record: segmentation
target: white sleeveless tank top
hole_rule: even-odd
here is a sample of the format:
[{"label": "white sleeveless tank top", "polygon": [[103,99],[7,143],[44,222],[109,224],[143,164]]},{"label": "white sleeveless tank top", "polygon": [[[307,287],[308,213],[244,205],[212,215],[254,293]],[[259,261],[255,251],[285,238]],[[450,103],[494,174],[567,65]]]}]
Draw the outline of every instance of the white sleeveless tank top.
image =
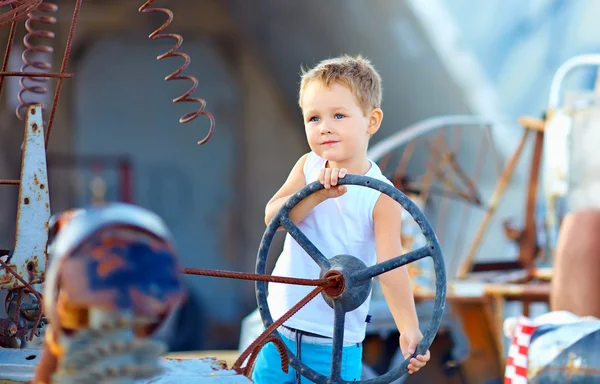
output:
[{"label": "white sleeveless tank top", "polygon": [[[381,193],[367,187],[348,185],[346,193],[340,197],[329,199],[315,207],[297,226],[318,249],[328,258],[342,254],[352,255],[359,258],[368,266],[376,264],[376,252],[373,219],[373,210]],[[276,264],[272,274],[278,276],[319,279],[320,268],[290,235],[286,234],[283,250]],[[288,320],[285,325],[293,328],[326,336],[332,338],[334,317],[333,309],[325,302],[322,296],[318,295]],[[274,320],[278,319],[293,306],[310,292],[315,287],[285,284],[269,283],[268,304]],[[366,323],[371,294],[360,307],[346,314],[344,338],[344,343],[361,343],[365,337]],[[304,168],[305,184],[318,180],[319,171],[326,166],[326,160],[311,152],[307,156]],[[370,160],[371,166],[365,175],[392,184],[383,174],[374,162]]]}]

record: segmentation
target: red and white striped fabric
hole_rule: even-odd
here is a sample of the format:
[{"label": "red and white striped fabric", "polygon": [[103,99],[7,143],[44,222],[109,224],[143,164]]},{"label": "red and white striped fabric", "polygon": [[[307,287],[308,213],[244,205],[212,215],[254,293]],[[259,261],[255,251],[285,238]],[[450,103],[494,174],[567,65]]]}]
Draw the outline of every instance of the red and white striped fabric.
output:
[{"label": "red and white striped fabric", "polygon": [[517,323],[508,353],[506,364],[505,373],[504,384],[527,384],[528,352],[531,337],[538,325],[526,317],[520,317]]}]

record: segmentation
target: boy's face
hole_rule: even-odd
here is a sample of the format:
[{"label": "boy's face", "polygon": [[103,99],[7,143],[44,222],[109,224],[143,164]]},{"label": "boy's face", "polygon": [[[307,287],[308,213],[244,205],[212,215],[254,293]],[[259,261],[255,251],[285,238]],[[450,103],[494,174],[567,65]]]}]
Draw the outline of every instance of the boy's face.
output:
[{"label": "boy's face", "polygon": [[370,136],[377,131],[381,123],[382,113],[380,109],[375,109],[366,116],[352,92],[345,85],[334,83],[328,87],[317,81],[312,81],[305,86],[302,99],[302,107],[307,138],[311,150],[321,157],[330,161],[339,162],[350,160],[357,156],[365,156]]}]

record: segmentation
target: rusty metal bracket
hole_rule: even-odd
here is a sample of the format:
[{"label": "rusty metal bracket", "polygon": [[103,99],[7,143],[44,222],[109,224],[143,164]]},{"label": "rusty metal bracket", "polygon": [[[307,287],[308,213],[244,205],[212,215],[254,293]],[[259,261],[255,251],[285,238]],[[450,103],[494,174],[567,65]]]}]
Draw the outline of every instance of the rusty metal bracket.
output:
[{"label": "rusty metal bracket", "polygon": [[[44,273],[47,261],[47,247],[48,225],[50,217],[50,206],[43,122],[42,117],[42,106],[38,104],[30,107],[26,116],[19,194],[17,211],[16,232],[13,250],[9,254],[6,262],[22,279],[30,284],[42,283],[44,279]],[[25,287],[26,286],[5,268],[0,268],[0,289],[12,289]]]}]

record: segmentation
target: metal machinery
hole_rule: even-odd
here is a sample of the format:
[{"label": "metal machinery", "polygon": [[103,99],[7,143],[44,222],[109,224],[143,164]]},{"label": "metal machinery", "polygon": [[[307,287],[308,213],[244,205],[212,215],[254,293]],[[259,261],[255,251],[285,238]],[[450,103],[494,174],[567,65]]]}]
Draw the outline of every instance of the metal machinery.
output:
[{"label": "metal machinery", "polygon": [[[464,353],[453,353],[464,358],[454,362],[461,365],[464,382],[479,383],[503,377],[506,361],[506,340],[503,330],[506,302],[513,301],[522,304],[522,316],[531,316],[529,305],[536,302],[550,304],[552,279],[559,277],[553,288],[576,284],[589,287],[597,273],[568,272],[557,269],[565,267],[574,256],[569,249],[590,254],[578,263],[586,262],[589,270],[595,270],[596,248],[582,249],[587,244],[583,234],[575,234],[574,221],[580,220],[580,227],[591,224],[583,218],[572,215],[566,229],[560,226],[567,212],[591,214],[600,206],[597,191],[600,159],[595,146],[596,127],[598,119],[598,81],[595,92],[565,91],[568,76],[581,68],[596,69],[600,64],[600,55],[581,55],[568,60],[557,70],[551,85],[548,108],[543,119],[524,117],[518,121],[525,131],[515,150],[504,165],[495,157],[499,172],[487,204],[482,204],[486,195],[479,190],[478,178],[486,164],[483,157],[460,162],[458,147],[461,141],[457,136],[461,130],[468,130],[471,141],[481,137],[480,153],[493,154],[493,147],[483,145],[491,136],[488,131],[493,123],[474,116],[444,116],[420,122],[375,145],[370,151],[370,157],[384,169],[396,161],[399,166],[387,173],[400,189],[418,190],[421,195],[433,196],[435,209],[427,214],[436,217],[434,224],[452,274],[456,270],[456,278],[448,282],[448,312],[451,319],[456,318],[463,326],[453,328],[456,349]],[[541,324],[533,334],[534,341],[530,348],[528,378],[536,382],[596,382],[600,365],[593,346],[599,332],[598,307],[595,300],[578,289],[576,304],[555,297],[549,316],[556,312],[557,323]],[[526,140],[533,133],[534,138],[529,179],[526,183],[524,209],[517,208],[524,216],[524,229],[517,229],[506,217],[506,207],[500,208],[501,200],[515,173],[517,162],[526,149]],[[481,245],[491,228],[493,233],[504,232],[504,238],[515,244],[514,260],[476,263],[477,255],[495,247]],[[420,138],[433,155],[422,176],[406,185],[407,166],[412,156],[420,152],[414,148]],[[460,221],[459,227],[462,232],[474,233],[473,238],[451,243],[452,233],[446,234],[445,229],[450,229],[445,217]],[[456,210],[452,214],[446,204],[460,199],[464,202],[460,219]],[[479,211],[479,225],[469,232],[469,218],[475,215]],[[392,329],[383,319],[380,326],[371,328],[373,334]],[[428,300],[428,293],[417,289],[416,294],[419,300]],[[472,164],[472,173],[461,168],[461,164]],[[460,246],[464,241],[469,246],[465,256]],[[570,310],[575,316],[561,315],[558,311]],[[565,316],[570,319],[568,324],[560,325]],[[540,205],[544,207],[542,213],[536,212]],[[556,257],[563,257],[558,267]]]},{"label": "metal machinery", "polygon": [[[73,15],[60,72],[52,74],[50,63],[33,59],[32,52],[50,52],[52,47],[31,44],[30,37],[54,37],[51,31],[34,29],[37,24],[54,24],[58,5],[42,0],[5,0],[0,3],[7,11],[0,15],[0,26],[10,25],[9,39],[0,79],[0,92],[6,75],[21,77],[20,105],[15,113],[25,124],[20,180],[0,180],[0,184],[19,186],[17,230],[13,249],[0,251],[0,289],[6,292],[6,316],[0,319],[0,382],[69,383],[99,382],[140,383],[146,382],[247,383],[256,354],[265,343],[272,342],[279,346],[284,371],[290,365],[317,383],[342,383],[340,368],[344,314],[362,303],[370,291],[372,278],[402,265],[428,257],[434,261],[436,282],[435,304],[431,321],[415,354],[422,353],[429,348],[441,323],[446,293],[445,270],[440,246],[432,227],[418,207],[398,190],[376,180],[360,176],[348,176],[341,182],[375,189],[389,195],[402,205],[418,224],[426,239],[423,247],[378,265],[367,267],[352,255],[322,255],[289,219],[289,212],[300,201],[323,187],[317,183],[306,186],[287,202],[268,227],[259,248],[256,273],[248,273],[182,268],[178,264],[170,233],[160,218],[150,212],[129,204],[105,204],[64,212],[51,217],[46,160],[46,151],[63,81],[71,76],[66,70],[73,37],[82,1],[74,0]],[[241,355],[231,368],[216,359],[184,360],[162,357],[166,346],[151,337],[186,297],[180,278],[183,273],[209,276],[254,280],[263,323],[266,329]],[[330,377],[324,377],[311,370],[284,347],[276,328],[304,304],[319,294],[335,311],[334,351]],[[322,269],[321,278],[312,280],[265,275],[266,260],[272,237],[280,225],[287,229]],[[205,109],[206,101],[190,96],[199,84],[194,77],[182,74],[189,64],[189,56],[178,51],[183,41],[181,35],[163,33],[173,19],[173,13],[165,8],[152,8],[153,0],[148,0],[138,9],[142,13],[163,13],[168,20],[150,35],[151,39],[173,38],[177,41],[173,48],[157,58],[183,57],[185,64],[168,76],[166,80],[186,80],[192,83],[190,90],[172,101],[198,103],[198,109],[181,117],[179,122],[187,123],[204,114],[211,122],[210,132],[198,144],[206,144],[212,133],[215,119]],[[313,292],[279,320],[273,321],[266,303],[266,282],[315,285]],[[19,21],[26,18],[24,65],[20,72],[6,72],[7,66]],[[24,96],[30,93],[47,93],[44,83],[50,78],[58,78],[49,120],[44,122],[42,105],[26,101]],[[381,376],[360,382],[369,383],[389,383],[407,373],[408,359]]]}]

